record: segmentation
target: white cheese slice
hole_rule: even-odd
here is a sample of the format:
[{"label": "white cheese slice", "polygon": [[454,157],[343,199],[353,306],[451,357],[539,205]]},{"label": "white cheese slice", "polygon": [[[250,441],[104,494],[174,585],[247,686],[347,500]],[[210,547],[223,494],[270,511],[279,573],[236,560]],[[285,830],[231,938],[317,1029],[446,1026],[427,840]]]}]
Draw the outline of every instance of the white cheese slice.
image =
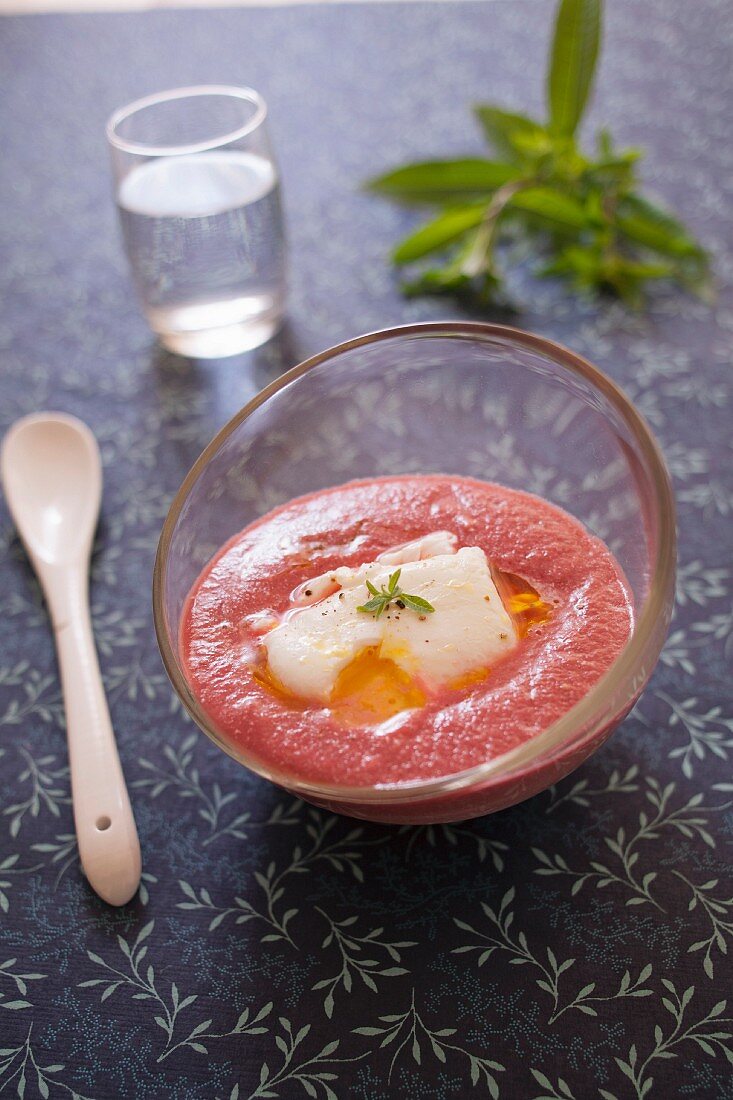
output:
[{"label": "white cheese slice", "polygon": [[378,589],[387,583],[396,566],[379,560],[354,569],[342,567],[327,575],[330,586],[338,588],[314,604],[298,607],[263,638],[271,671],[284,687],[297,696],[327,703],[340,673],[365,647],[379,647],[379,656],[390,659],[428,690],[451,684],[472,673],[488,668],[517,644],[516,630],[494,584],[484,551],[477,547],[471,547],[407,562],[400,567],[399,588],[427,600],[436,610],[423,616],[392,603],[377,620],[374,615],[356,610],[371,598],[365,584],[368,578]]}]

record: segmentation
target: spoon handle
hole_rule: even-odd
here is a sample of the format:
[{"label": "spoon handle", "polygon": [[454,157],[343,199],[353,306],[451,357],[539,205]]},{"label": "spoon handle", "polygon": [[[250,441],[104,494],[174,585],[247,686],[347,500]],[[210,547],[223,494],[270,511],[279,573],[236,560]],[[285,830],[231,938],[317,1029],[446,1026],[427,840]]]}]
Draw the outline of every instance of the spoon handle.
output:
[{"label": "spoon handle", "polygon": [[65,707],[75,826],[82,866],[90,884],[97,894],[110,904],[119,906],[129,901],[138,888],[141,871],[140,844],[113,732],[95,647],[89,609],[86,571],[75,567],[56,568],[47,566],[42,572],[42,580],[53,621]]}]

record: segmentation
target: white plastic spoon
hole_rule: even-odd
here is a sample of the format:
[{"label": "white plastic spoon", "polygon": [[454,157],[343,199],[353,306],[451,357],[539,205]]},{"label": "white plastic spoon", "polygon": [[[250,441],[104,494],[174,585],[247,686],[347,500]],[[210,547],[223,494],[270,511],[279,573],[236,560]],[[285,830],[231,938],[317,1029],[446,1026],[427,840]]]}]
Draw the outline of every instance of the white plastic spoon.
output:
[{"label": "white plastic spoon", "polygon": [[78,419],[58,413],[42,413],[17,420],[4,439],[0,461],[0,472],[9,508],[43,589],[54,629],[65,704],[75,826],[82,866],[92,888],[111,905],[124,905],[138,888],[141,870],[140,844],[117,750],[95,649],[89,611],[88,590],[89,559],[101,501],[102,477],[99,450],[91,430]]}]

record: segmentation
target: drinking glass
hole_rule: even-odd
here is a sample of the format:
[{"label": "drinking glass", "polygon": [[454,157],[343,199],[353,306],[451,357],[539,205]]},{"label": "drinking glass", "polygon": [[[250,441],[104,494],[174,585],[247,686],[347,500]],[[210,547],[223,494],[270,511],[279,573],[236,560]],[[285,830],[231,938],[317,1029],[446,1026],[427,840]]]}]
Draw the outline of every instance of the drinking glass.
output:
[{"label": "drinking glass", "polygon": [[285,290],[285,251],[278,172],[266,129],[267,104],[256,91],[245,87],[209,85],[170,90],[143,98],[113,113],[106,126],[111,149],[117,201],[126,251],[147,320],[165,347],[182,355],[204,358],[229,356],[261,345],[277,331],[282,318]]}]

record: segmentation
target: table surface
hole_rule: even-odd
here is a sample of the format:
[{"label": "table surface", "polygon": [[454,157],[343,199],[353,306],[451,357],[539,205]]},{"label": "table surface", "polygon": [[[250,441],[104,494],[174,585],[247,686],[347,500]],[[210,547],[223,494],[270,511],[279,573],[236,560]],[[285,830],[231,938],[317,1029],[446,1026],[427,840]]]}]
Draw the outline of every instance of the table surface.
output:
[{"label": "table surface", "polygon": [[[2,513],[0,677],[0,1092],[8,1096],[112,1098],[402,1097],[611,1098],[731,1097],[733,887],[729,870],[733,831],[730,546],[730,410],[732,187],[730,52],[733,22],[726,0],[672,0],[620,0],[609,7],[606,47],[591,127],[604,121],[622,141],[647,147],[646,181],[690,222],[715,253],[721,293],[713,308],[679,293],[659,293],[643,315],[613,303],[579,303],[551,284],[513,278],[518,324],[570,343],[623,384],[662,439],[676,483],[681,541],[677,613],[663,658],[640,704],[602,751],[559,786],[497,816],[455,826],[410,830],[364,825],[315,811],[243,771],[195,731],[175,704],[160,662],[151,624],[149,582],[156,539],[171,496],[209,436],[264,382],[306,355],[353,334],[401,322],[468,314],[451,301],[403,301],[386,263],[388,248],[412,217],[358,190],[366,175],[408,159],[479,150],[467,105],[482,98],[538,110],[551,6],[544,0],[489,4],[451,3],[9,18],[0,24],[0,71],[3,77],[0,245],[2,424],[41,408],[61,408],[87,419],[100,440],[107,480],[92,581],[94,623],[113,716],[142,839],[145,879],[138,899],[116,911],[99,902],[82,879],[75,850],[57,671],[46,614],[6,512]],[[292,260],[290,321],[281,339],[258,353],[221,364],[189,363],[157,350],[133,301],[115,224],[103,135],[104,118],[115,106],[161,87],[212,81],[253,84],[266,95],[283,171]]]}]

